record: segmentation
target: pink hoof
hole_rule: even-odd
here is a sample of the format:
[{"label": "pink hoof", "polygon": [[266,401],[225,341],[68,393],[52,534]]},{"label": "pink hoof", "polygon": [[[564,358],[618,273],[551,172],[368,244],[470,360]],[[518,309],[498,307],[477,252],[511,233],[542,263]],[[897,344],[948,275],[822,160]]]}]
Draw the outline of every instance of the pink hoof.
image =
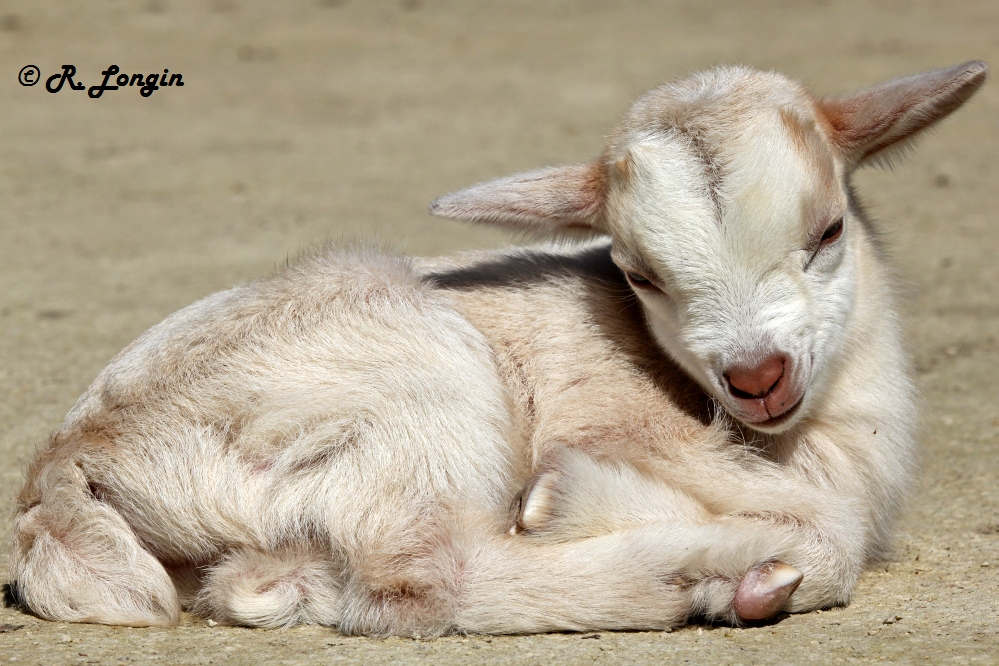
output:
[{"label": "pink hoof", "polygon": [[750,570],[743,578],[736,592],[733,603],[733,607],[739,620],[754,621],[769,619],[778,613],[791,595],[797,588],[803,577],[803,573],[790,565],[779,561],[760,565]]}]

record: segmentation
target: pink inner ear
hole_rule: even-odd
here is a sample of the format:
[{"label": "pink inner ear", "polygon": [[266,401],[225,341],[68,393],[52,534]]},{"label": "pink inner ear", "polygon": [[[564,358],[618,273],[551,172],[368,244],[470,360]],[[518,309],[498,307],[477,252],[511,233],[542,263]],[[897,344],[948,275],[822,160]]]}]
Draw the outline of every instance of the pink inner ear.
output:
[{"label": "pink inner ear", "polygon": [[897,107],[891,110],[880,108],[871,108],[879,106],[873,95],[858,95],[845,99],[829,99],[819,100],[816,105],[821,117],[826,121],[830,141],[844,153],[850,153],[884,133],[902,117],[903,109]]},{"label": "pink inner ear", "polygon": [[911,137],[953,112],[972,96],[986,79],[989,67],[981,62],[970,62],[955,67],[902,78],[880,84],[847,97],[816,100],[816,110],[827,131],[830,141],[845,154],[859,162]]},{"label": "pink inner ear", "polygon": [[[932,92],[923,90],[908,90],[879,95],[874,91],[844,99],[823,100],[817,105],[831,128],[830,137],[836,148],[860,161],[898,143],[910,138],[955,109],[960,104],[945,108],[937,108]],[[906,117],[922,104],[926,104],[927,108],[915,118]]]}]

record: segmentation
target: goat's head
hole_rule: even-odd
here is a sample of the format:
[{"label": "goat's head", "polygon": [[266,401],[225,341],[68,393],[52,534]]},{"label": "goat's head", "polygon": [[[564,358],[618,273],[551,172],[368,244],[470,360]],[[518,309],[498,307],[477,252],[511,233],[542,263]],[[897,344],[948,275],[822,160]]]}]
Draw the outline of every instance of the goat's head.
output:
[{"label": "goat's head", "polygon": [[439,199],[430,206],[434,214],[458,219],[489,222],[533,233],[563,236],[580,232],[611,235],[613,257],[644,306],[651,330],[662,347],[742,422],[764,432],[781,432],[802,416],[828,376],[853,307],[858,276],[857,258],[863,223],[851,202],[848,186],[850,172],[865,163],[892,161],[919,133],[960,106],[984,83],[988,70],[984,63],[972,62],[956,67],[893,80],[842,98],[817,99],[783,76],[738,67],[714,69],[653,90],[635,103],[596,161],[585,165],[550,168],[485,183]]}]

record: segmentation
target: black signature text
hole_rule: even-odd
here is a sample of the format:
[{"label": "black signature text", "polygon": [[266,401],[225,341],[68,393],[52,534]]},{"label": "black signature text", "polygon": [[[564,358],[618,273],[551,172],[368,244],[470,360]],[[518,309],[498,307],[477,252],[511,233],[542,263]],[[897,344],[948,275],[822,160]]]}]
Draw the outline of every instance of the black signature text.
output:
[{"label": "black signature text", "polygon": [[[127,87],[136,87],[141,97],[148,97],[162,87],[184,86],[183,74],[177,73],[170,74],[169,69],[164,69],[162,74],[158,73],[144,74],[136,73],[131,75],[120,71],[119,65],[112,65],[102,72],[103,82],[99,85],[92,85],[87,90],[88,96],[93,99],[98,99],[107,91],[114,91]],[[72,90],[83,90],[87,87],[81,82],[76,82],[77,68],[73,65],[62,65],[62,72],[51,75],[46,81],[45,88],[50,93],[58,93],[66,86]]]}]

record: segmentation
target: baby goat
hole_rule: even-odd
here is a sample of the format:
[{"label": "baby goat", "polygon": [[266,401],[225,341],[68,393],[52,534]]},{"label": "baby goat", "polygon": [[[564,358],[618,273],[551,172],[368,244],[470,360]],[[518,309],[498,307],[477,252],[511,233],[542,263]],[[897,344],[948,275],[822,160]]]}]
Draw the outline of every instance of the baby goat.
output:
[{"label": "baby goat", "polygon": [[130,625],[171,625],[184,607],[219,622],[268,627],[317,622],[350,633],[419,635],[666,628],[697,618],[735,623],[844,604],[867,561],[884,553],[913,471],[915,411],[892,285],[873,226],[851,193],[850,174],[864,164],[891,161],[922,131],[962,105],[988,77],[985,63],[973,62],[880,84],[844,98],[816,98],[783,76],[736,67],[714,69],[653,90],[635,103],[593,163],[533,171],[472,187],[432,203],[433,214],[553,236],[588,234],[597,237],[579,245],[551,245],[420,261],[362,249],[333,249],[298,262],[266,279],[210,296],[153,327],[109,363],[35,458],[19,496],[13,537],[12,590],[26,607],[45,619]]}]

